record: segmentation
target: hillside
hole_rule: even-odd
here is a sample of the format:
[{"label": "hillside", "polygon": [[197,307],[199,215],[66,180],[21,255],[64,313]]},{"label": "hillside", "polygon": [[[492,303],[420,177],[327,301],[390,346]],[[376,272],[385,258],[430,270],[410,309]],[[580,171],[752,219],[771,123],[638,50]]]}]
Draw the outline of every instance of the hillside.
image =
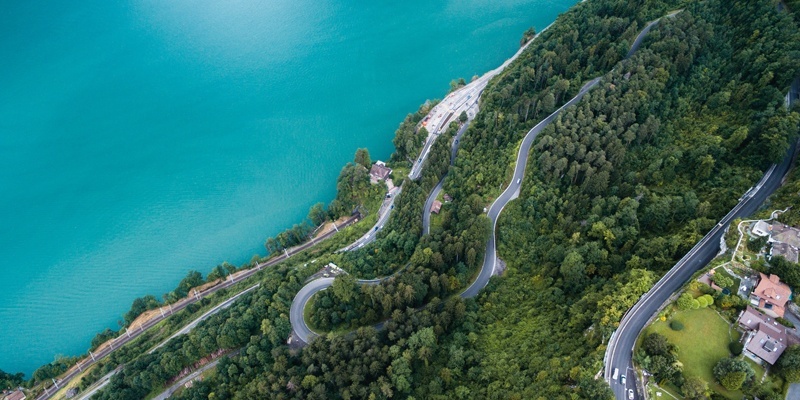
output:
[{"label": "hillside", "polygon": [[[96,399],[138,399],[158,392],[186,368],[222,350],[233,355],[221,359],[212,374],[176,396],[187,399],[325,399],[330,398],[505,399],[610,398],[609,386],[593,377],[601,369],[604,346],[623,313],[724,214],[796,138],[800,116],[783,108],[783,96],[791,80],[800,73],[800,31],[791,16],[777,11],[774,1],[654,1],[592,0],[576,5],[538,38],[482,93],[481,110],[463,137],[455,166],[448,167],[453,128],[436,141],[420,182],[406,181],[391,218],[374,243],[352,253],[334,254],[332,245],[259,274],[262,286],[189,332],[150,354],[138,356],[146,344],[113,357],[92,375],[95,379],[124,361],[126,365]],[[508,264],[504,277],[495,278],[478,299],[462,300],[457,296],[477,274],[490,229],[483,209],[507,186],[518,144],[528,130],[575,95],[586,81],[600,76],[600,83],[575,106],[568,108],[535,140],[519,199],[506,206],[498,226],[499,256]],[[310,322],[320,329],[339,333],[320,337],[302,349],[289,349],[289,306],[304,280],[330,260],[357,277],[368,278],[403,271],[385,285],[359,286],[351,279],[339,279],[312,302]],[[420,236],[423,207],[427,194],[446,173],[444,192],[452,196],[429,235]],[[682,8],[653,29],[637,53],[626,58],[632,42],[647,22]],[[408,143],[416,119],[408,119],[397,132]],[[344,332],[391,318],[380,331],[370,327]]]}]

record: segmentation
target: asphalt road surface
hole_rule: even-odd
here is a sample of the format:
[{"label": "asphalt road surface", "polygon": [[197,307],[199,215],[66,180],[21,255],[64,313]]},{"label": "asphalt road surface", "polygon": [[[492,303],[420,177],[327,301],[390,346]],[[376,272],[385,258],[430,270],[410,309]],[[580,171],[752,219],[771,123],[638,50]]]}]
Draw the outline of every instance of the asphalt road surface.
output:
[{"label": "asphalt road surface", "polygon": [[[447,175],[446,173],[440,180],[428,197],[424,206],[423,213],[423,234],[429,234],[430,228],[431,209],[433,202],[438,196],[442,189],[444,181]],[[462,135],[466,130],[470,121],[467,121],[458,131],[452,143],[450,164],[453,165]]]},{"label": "asphalt road surface", "polygon": [[484,288],[495,271],[496,261],[496,238],[495,231],[498,218],[504,207],[512,200],[518,197],[521,184],[527,164],[529,151],[538,134],[548,125],[566,108],[580,101],[586,93],[599,83],[599,77],[590,81],[583,86],[577,95],[536,125],[525,135],[520,146],[512,179],[510,184],[490,206],[487,214],[492,224],[491,234],[487,243],[482,267],[477,279],[460,296],[464,298],[474,297]]},{"label": "asphalt road surface", "polygon": [[151,354],[177,336],[189,333],[193,329],[201,322],[220,311],[232,305],[238,298],[260,286],[260,284],[256,284],[219,304],[206,312],[194,320],[150,350],[148,353]]},{"label": "asphalt road surface", "polygon": [[[632,352],[636,339],[643,328],[664,302],[689,279],[694,273],[709,263],[718,253],[721,239],[725,230],[735,218],[750,215],[758,209],[767,197],[778,188],[789,169],[797,147],[795,143],[790,150],[783,162],[770,168],[756,186],[746,194],[736,206],[699,242],[632,307],[623,317],[619,327],[612,337],[607,348],[605,378],[610,385],[617,399],[627,399],[626,390],[632,388],[636,391],[635,374],[627,374],[627,387],[623,387],[619,382],[611,379],[614,369],[618,368],[620,372],[632,369]],[[635,393],[635,397],[639,399],[639,394]]]},{"label": "asphalt road surface", "polygon": [[[416,180],[421,176],[421,171],[430,149],[442,129],[446,129],[449,122],[457,120],[462,112],[466,112],[470,120],[477,114],[478,100],[489,81],[500,73],[517,58],[542,32],[539,32],[512,56],[496,68],[486,73],[474,81],[470,82],[465,86],[451,93],[429,112],[427,126],[429,133],[419,157],[415,160],[409,175],[409,179]],[[546,30],[549,26],[541,31]]]},{"label": "asphalt road surface", "polygon": [[[419,159],[412,168],[409,177],[416,180],[421,174],[421,170],[430,147],[437,135],[438,129],[447,121],[444,111],[437,108],[441,104],[455,104],[457,111],[466,104],[470,121],[477,111],[477,102],[488,81],[498,74],[523,52],[528,45],[539,36],[540,32],[500,66],[455,92],[450,94],[428,114],[435,116],[428,121],[429,126],[433,126]],[[497,217],[506,203],[517,196],[519,187],[515,182],[522,177],[527,161],[527,154],[536,135],[564,109],[580,100],[586,92],[599,82],[599,77],[585,84],[578,95],[535,126],[523,139],[513,180],[511,197],[504,198],[508,189],[491,205],[489,213],[495,227]],[[306,304],[315,293],[332,285],[333,277],[311,281],[301,289],[293,300],[290,310],[290,321],[293,328],[293,337],[305,343],[317,336],[310,330],[306,324],[303,313]],[[461,296],[466,297],[473,297],[486,285],[494,270],[496,255],[493,227],[492,235],[487,246],[487,254],[484,258],[484,263],[478,278]],[[428,231],[430,222],[429,215],[430,206],[441,188],[442,180],[427,199],[423,216],[424,233]],[[466,129],[466,123],[457,134],[451,154],[451,164],[457,151],[461,136]],[[489,250],[493,256],[488,258]]]},{"label": "asphalt road surface", "polygon": [[388,221],[390,215],[396,198],[402,192],[402,187],[395,187],[388,192],[389,197],[385,199],[378,212],[379,216],[378,220],[375,225],[360,238],[351,244],[340,250],[341,251],[351,251],[362,247],[374,241],[378,233]]}]

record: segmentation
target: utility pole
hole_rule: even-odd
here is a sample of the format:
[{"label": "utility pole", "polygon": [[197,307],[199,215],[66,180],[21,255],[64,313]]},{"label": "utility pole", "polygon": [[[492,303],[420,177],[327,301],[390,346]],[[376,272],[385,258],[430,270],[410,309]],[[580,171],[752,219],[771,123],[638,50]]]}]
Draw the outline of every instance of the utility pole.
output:
[{"label": "utility pole", "polygon": [[95,357],[91,351],[89,351],[89,353],[93,361],[96,361]]},{"label": "utility pole", "polygon": [[286,258],[289,258],[290,256],[285,248],[283,249],[285,254]]},{"label": "utility pole", "polygon": [[165,316],[165,315],[163,311],[163,307],[160,307],[159,310],[161,314],[162,318],[166,317]]}]

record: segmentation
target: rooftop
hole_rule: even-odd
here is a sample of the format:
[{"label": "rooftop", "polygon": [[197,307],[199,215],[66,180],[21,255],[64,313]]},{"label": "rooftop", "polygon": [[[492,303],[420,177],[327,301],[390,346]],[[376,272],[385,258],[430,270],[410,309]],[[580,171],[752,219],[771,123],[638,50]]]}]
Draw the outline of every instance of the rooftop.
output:
[{"label": "rooftop", "polygon": [[784,327],[780,325],[776,327],[770,324],[760,323],[758,329],[755,334],[749,341],[746,347],[749,351],[770,364],[774,364],[787,347],[787,337],[784,331]]},{"label": "rooftop", "polygon": [[389,175],[393,171],[386,166],[382,161],[378,161],[374,164],[373,164],[370,170],[370,176],[375,182],[381,180],[385,180]]},{"label": "rooftop", "polygon": [[25,394],[21,391],[19,390],[15,390],[9,394],[3,399],[6,400],[22,400],[26,399],[26,398]]},{"label": "rooftop", "polygon": [[772,256],[780,256],[785,258],[786,260],[797,263],[798,261],[798,249],[786,243],[774,242],[770,254]]},{"label": "rooftop", "polygon": [[440,212],[442,205],[441,201],[435,200],[434,201],[432,204],[430,212],[438,214]]},{"label": "rooftop", "polygon": [[760,273],[760,279],[758,284],[752,293],[751,296],[759,300],[759,307],[773,311],[777,315],[782,317],[784,313],[784,308],[791,294],[791,290],[788,285],[782,283],[777,275],[767,275]]}]

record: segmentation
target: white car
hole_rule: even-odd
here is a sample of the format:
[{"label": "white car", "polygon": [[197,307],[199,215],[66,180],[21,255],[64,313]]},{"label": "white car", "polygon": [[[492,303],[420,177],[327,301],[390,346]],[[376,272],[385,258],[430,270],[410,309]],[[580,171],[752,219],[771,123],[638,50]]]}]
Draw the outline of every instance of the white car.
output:
[{"label": "white car", "polygon": [[626,384],[626,377],[625,375],[621,375],[621,384],[624,385]]},{"label": "white car", "polygon": [[521,182],[521,178],[517,179],[517,182],[515,183],[520,184]]},{"label": "white car", "polygon": [[632,389],[629,389],[628,392],[628,399],[633,400],[634,398],[634,393]]}]

